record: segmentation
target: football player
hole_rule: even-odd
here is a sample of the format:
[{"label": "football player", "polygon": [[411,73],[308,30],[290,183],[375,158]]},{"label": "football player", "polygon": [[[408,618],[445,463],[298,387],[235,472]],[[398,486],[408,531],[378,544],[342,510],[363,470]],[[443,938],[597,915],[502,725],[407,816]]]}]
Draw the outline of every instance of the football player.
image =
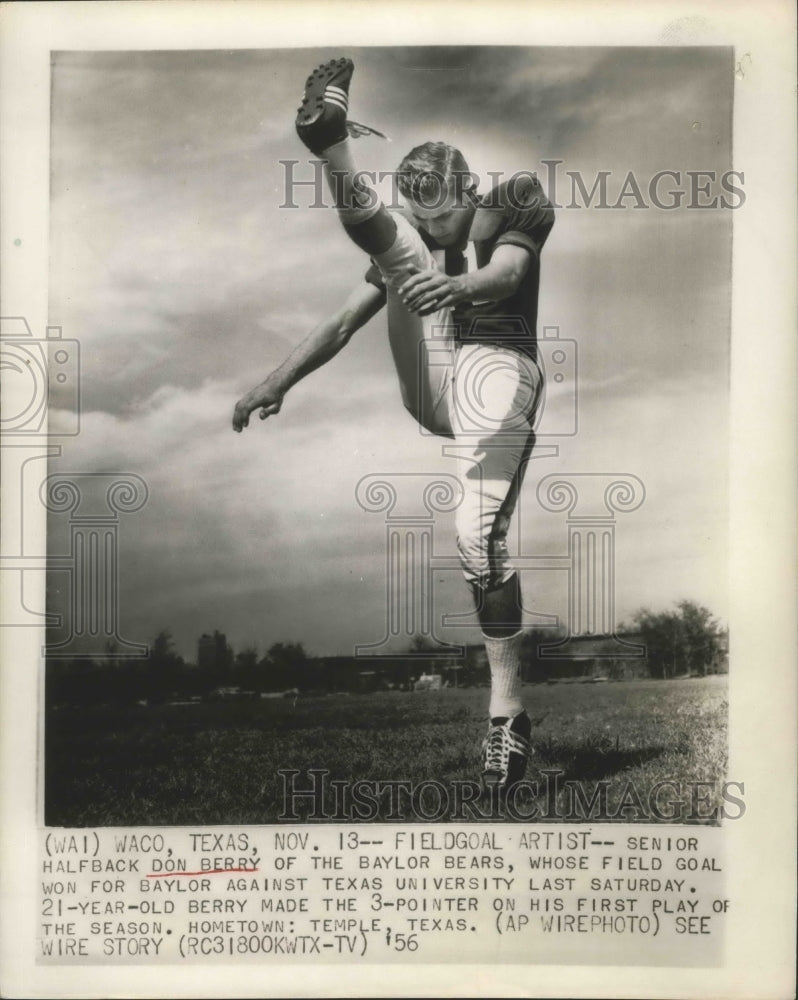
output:
[{"label": "football player", "polygon": [[[383,307],[387,310],[388,335],[405,407],[425,429],[453,440],[457,474],[464,494],[455,516],[461,565],[474,597],[491,672],[490,720],[482,751],[482,782],[489,795],[502,794],[524,776],[530,751],[530,719],[521,701],[522,605],[518,575],[509,558],[505,539],[534,441],[533,426],[543,387],[535,340],[541,250],[553,223],[553,210],[533,173],[514,175],[480,197],[461,151],[442,142],[427,142],[408,153],[397,170],[397,184],[407,206],[403,213],[388,212],[357,171],[349,137],[375,131],[348,121],[349,90],[354,66],[343,57],[320,66],[308,78],[296,121],[297,135],[322,164],[345,233],[371,258],[368,270],[337,311],[319,323],[280,366],[236,403],[232,427],[241,432],[255,409],[262,419],[279,412],[285,393],[304,376],[329,360]],[[464,251],[472,244],[475,267],[468,271]]]}]

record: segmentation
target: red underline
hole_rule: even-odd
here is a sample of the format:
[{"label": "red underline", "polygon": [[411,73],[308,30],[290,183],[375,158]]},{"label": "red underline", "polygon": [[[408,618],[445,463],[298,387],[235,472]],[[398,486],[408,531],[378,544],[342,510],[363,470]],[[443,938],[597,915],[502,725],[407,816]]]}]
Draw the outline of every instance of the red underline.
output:
[{"label": "red underline", "polygon": [[180,876],[194,876],[218,874],[231,873],[252,873],[260,871],[256,868],[227,868],[225,869],[216,869],[190,872],[180,871],[161,873],[147,873],[146,878],[154,878]]}]

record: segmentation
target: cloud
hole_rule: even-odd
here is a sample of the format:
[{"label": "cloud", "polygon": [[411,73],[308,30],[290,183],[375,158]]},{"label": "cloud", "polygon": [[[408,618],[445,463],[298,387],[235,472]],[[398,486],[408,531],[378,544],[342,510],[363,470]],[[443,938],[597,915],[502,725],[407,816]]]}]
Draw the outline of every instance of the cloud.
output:
[{"label": "cloud", "polygon": [[[290,120],[306,73],[327,51],[55,54],[50,294],[52,321],[81,342],[82,429],[55,468],[135,471],[151,486],[147,507],[120,525],[124,617],[129,637],[146,639],[168,623],[189,657],[199,632],[219,627],[236,643],[300,639],[319,652],[347,651],[353,642],[373,640],[384,619],[385,523],[362,511],[354,497],[361,476],[446,469],[439,442],[419,434],[400,402],[382,315],[375,318],[334,361],[292,389],[280,414],[235,436],[229,428],[235,399],[279,364],[315,323],[339,305],[366,269],[364,256],[344,238],[333,210],[284,209],[285,159],[305,160]],[[530,484],[539,470],[627,470],[643,478],[649,494],[640,513],[618,518],[619,613],[683,597],[690,587],[723,614],[725,561],[723,452],[728,354],[730,215],[712,212],[563,210],[544,251],[539,322],[578,342],[580,426],[577,438],[559,440],[559,457],[532,462]],[[407,148],[431,137],[461,144],[476,172],[534,169],[544,156],[563,158],[563,170],[611,170],[613,186],[628,172],[729,166],[731,91],[726,50],[482,49],[357,49],[353,117],[388,131],[393,141],[360,140],[353,149],[370,169],[392,170]],[[527,500],[521,520],[534,551],[561,551],[566,538],[563,516],[543,515]],[[562,615],[567,602],[561,573],[548,573],[530,591],[533,606]],[[451,607],[467,612],[469,599],[457,572],[438,585]],[[443,551],[454,552],[453,526],[445,517],[435,529]],[[551,386],[549,407],[564,407],[569,399]]]},{"label": "cloud", "polygon": [[[209,375],[209,362],[219,378],[250,372],[253,355],[269,366],[334,306],[363,271],[362,259],[341,235],[333,211],[281,210],[285,173],[279,159],[305,159],[291,130],[289,109],[314,53],[298,52],[59,54],[56,59],[54,97],[52,316],[85,346],[84,403],[90,408],[123,409],[146,397],[157,384],[196,385]],[[591,169],[592,150],[602,149],[602,169],[639,167],[650,137],[658,137],[659,169],[696,152],[695,139],[711,135],[707,122],[724,104],[707,96],[726,64],[724,53],[646,50],[518,49],[501,49],[502,73],[496,73],[497,49],[367,50],[357,53],[356,94],[365,118],[378,123],[404,109],[394,144],[366,143],[359,147],[378,169],[394,167],[404,145],[420,139],[418,107],[424,107],[429,129],[457,122],[479,151],[472,165],[479,171],[531,168],[518,122],[530,115],[542,144],[582,107],[577,144],[564,168]],[[647,303],[694,316],[704,291],[684,288],[686,283],[712,284],[716,267],[729,259],[718,254],[712,216],[691,220],[684,214],[626,212],[561,212],[545,254],[543,296],[564,323],[582,302],[593,315],[606,305],[629,312]],[[691,123],[677,143],[656,100],[687,107],[701,98],[701,129]],[[614,335],[633,348],[641,340],[635,323],[614,324]],[[613,116],[622,118],[628,135],[620,142],[603,131]],[[678,326],[701,329],[702,323],[676,317]],[[659,328],[660,316],[645,317],[647,328]],[[561,252],[582,254],[563,263]],[[691,232],[673,232],[692,221]],[[573,295],[576,281],[586,294]]]},{"label": "cloud", "polygon": [[[164,386],[148,400],[145,412],[126,418],[90,413],[64,465],[86,471],[132,471],[146,479],[150,495],[146,507],[120,524],[123,613],[140,639],[150,638],[165,623],[171,625],[186,655],[193,655],[193,643],[201,631],[219,626],[237,645],[255,639],[263,647],[279,639],[300,638],[317,651],[345,651],[358,642],[371,641],[385,617],[386,554],[384,517],[362,511],[355,498],[355,486],[364,475],[445,472],[451,463],[440,455],[441,442],[419,435],[390,383],[368,382],[354,390],[341,411],[320,422],[312,396],[300,398],[278,416],[235,436],[228,428],[230,384],[207,382],[196,392]],[[673,384],[636,398],[597,391],[576,438],[559,441],[559,456],[532,461],[523,493],[518,526],[525,554],[566,553],[567,527],[564,515],[543,513],[534,497],[539,478],[552,473],[632,474],[644,482],[647,496],[639,512],[618,516],[616,585],[619,618],[645,603],[656,606],[686,594],[702,600],[719,613],[724,610],[726,422],[724,394],[708,384],[699,396]],[[537,613],[567,615],[567,586],[563,572],[525,574],[529,608]],[[453,518],[443,515],[435,521],[435,553],[454,556]],[[442,593],[464,614],[470,607],[458,572],[446,571]]]}]

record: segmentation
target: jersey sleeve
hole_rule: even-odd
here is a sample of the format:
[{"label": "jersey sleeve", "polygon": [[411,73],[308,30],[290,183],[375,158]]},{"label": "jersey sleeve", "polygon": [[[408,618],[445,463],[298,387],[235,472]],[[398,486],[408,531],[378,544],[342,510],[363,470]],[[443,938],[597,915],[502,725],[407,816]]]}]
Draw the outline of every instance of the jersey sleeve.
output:
[{"label": "jersey sleeve", "polygon": [[501,210],[502,218],[495,246],[506,244],[519,246],[538,256],[554,223],[554,209],[546,196],[538,179],[530,173],[523,173],[514,176],[494,190],[496,205],[488,210]]}]

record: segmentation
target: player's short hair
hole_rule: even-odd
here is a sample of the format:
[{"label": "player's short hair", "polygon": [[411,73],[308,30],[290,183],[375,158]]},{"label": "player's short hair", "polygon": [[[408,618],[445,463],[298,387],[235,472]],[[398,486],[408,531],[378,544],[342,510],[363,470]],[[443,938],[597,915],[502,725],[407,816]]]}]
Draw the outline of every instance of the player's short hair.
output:
[{"label": "player's short hair", "polygon": [[450,193],[458,196],[472,194],[476,186],[476,178],[471,174],[464,156],[457,148],[442,142],[430,141],[416,147],[405,156],[398,168],[396,178],[397,187],[402,195],[426,207],[433,208],[443,204]]}]

